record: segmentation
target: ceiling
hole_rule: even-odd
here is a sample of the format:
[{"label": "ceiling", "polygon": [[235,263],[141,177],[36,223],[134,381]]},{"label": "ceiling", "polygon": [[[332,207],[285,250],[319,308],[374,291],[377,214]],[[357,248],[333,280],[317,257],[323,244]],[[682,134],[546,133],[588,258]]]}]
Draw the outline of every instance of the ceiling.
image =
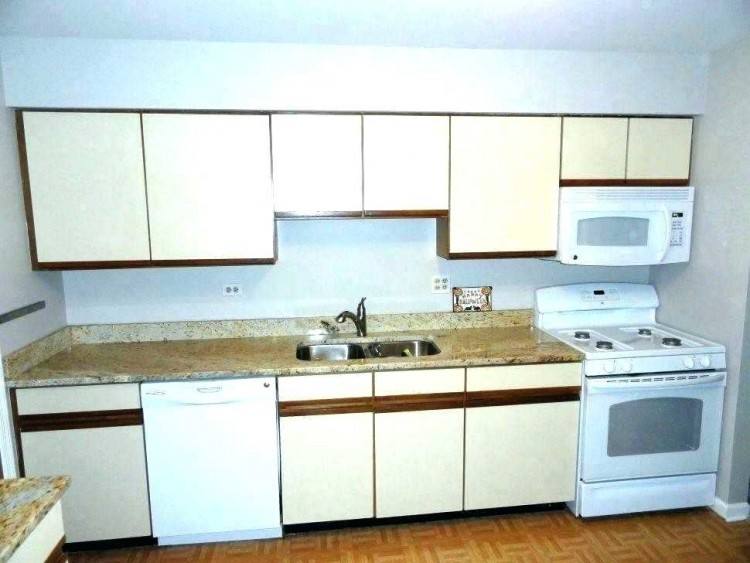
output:
[{"label": "ceiling", "polygon": [[316,0],[0,0],[0,35],[90,38],[302,43],[428,47],[704,52],[717,49],[750,33],[750,0]]}]

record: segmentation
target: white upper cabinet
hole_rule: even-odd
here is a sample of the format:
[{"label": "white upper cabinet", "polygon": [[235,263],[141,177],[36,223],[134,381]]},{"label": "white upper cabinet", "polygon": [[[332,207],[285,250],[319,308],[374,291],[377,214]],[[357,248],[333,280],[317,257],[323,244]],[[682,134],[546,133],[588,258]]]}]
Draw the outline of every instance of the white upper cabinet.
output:
[{"label": "white upper cabinet", "polygon": [[415,215],[443,215],[447,213],[448,205],[449,153],[449,118],[445,116],[392,116],[379,115],[363,117],[364,137],[363,152],[364,164],[364,208],[366,214],[387,215],[400,211],[411,211]]},{"label": "white upper cabinet", "polygon": [[272,262],[274,258],[274,224],[270,153],[269,119],[268,115],[224,115],[144,114],[143,125],[152,255],[153,261],[208,260],[239,260]]},{"label": "white upper cabinet", "polygon": [[28,172],[28,184],[33,215],[32,260],[34,256],[34,237],[36,242],[36,266],[43,267],[62,263],[144,261],[149,260],[148,222],[143,170],[140,115],[128,113],[23,112],[22,116]]},{"label": "white upper cabinet", "polygon": [[362,117],[357,115],[280,114],[272,116],[273,171],[275,208],[277,214],[295,216],[356,215],[362,214]]},{"label": "white upper cabinet", "polygon": [[561,180],[624,180],[625,176],[628,129],[628,118],[582,117],[564,117],[563,124]]},{"label": "white upper cabinet", "polygon": [[631,118],[629,128],[627,163],[627,180],[649,180],[653,179],[685,181],[689,179],[690,167],[692,124],[692,118]]},{"label": "white upper cabinet", "polygon": [[560,163],[560,139],[561,117],[497,117],[471,116],[451,118],[451,178],[449,236],[445,232],[445,221],[438,221],[438,250],[441,256],[452,258],[553,255],[557,245],[557,221]]}]

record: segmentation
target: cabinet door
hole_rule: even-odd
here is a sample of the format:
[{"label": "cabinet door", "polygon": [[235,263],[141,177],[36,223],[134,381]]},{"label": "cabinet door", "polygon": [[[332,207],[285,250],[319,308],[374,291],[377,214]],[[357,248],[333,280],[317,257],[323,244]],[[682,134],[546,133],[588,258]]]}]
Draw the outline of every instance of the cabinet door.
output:
[{"label": "cabinet door", "polygon": [[625,174],[628,128],[628,118],[578,117],[565,117],[563,121],[561,180],[625,180]]},{"label": "cabinet door", "polygon": [[281,417],[280,422],[282,472],[282,511],[284,524],[292,524],[369,518],[373,516],[373,413],[346,413],[341,414]]},{"label": "cabinet door", "polygon": [[76,542],[147,536],[151,535],[143,429],[142,425],[31,432],[21,432],[21,445],[26,476],[68,475],[72,477],[71,485],[62,500],[65,523],[66,542]]},{"label": "cabinet door", "polygon": [[449,121],[448,116],[363,116],[364,206],[366,215],[383,216],[398,216],[397,211],[409,211],[416,216],[431,216],[446,215],[448,207]]},{"label": "cabinet door", "polygon": [[581,365],[577,363],[500,366],[467,369],[465,469],[465,510],[571,501],[575,496],[581,376]]},{"label": "cabinet door", "polygon": [[282,519],[284,524],[294,524],[369,518],[374,516],[373,415],[371,411],[372,393],[372,373],[281,377],[278,381],[280,425]]},{"label": "cabinet door", "polygon": [[692,118],[630,118],[629,125],[627,168],[627,179],[634,181],[660,180],[685,181],[689,180],[691,148]]},{"label": "cabinet door", "polygon": [[269,116],[261,115],[223,115],[145,114],[143,118],[143,125],[152,255],[154,261],[207,260],[240,260],[272,262],[275,256],[273,202],[271,179]]},{"label": "cabinet door", "polygon": [[446,409],[409,412],[377,413],[375,417],[376,497],[376,517],[386,517],[459,511],[463,508],[462,488],[463,478],[463,439],[464,409]]},{"label": "cabinet door", "polygon": [[424,370],[375,373],[375,405],[376,517],[388,517],[458,511],[463,508],[463,492],[464,370],[460,369]]},{"label": "cabinet door", "polygon": [[[444,244],[444,234],[438,233],[438,251],[443,257],[455,258],[553,255],[557,245],[557,220],[560,162],[560,137],[561,117],[453,117],[451,123],[451,178],[449,234],[447,249]],[[438,228],[444,228],[446,224],[440,220]]]},{"label": "cabinet door", "polygon": [[273,170],[275,209],[280,216],[359,216],[362,212],[362,118],[358,115],[282,115],[272,115]]},{"label": "cabinet door", "polygon": [[35,267],[64,266],[60,263],[146,261],[150,259],[140,120],[139,114],[126,113],[24,112],[18,116],[22,121],[23,142],[21,148],[23,166],[24,144],[31,209],[33,217],[32,256]]},{"label": "cabinet door", "polygon": [[574,499],[577,461],[579,400],[562,402],[467,408],[466,413],[466,459],[465,510],[570,501]]}]

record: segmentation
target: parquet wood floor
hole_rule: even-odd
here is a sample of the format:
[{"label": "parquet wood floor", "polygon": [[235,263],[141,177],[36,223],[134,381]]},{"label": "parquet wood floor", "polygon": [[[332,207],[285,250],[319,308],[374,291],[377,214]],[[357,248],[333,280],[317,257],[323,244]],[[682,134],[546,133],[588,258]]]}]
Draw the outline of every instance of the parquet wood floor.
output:
[{"label": "parquet wood floor", "polygon": [[70,554],[70,563],[176,563],[187,562],[214,563],[265,562],[304,563],[391,563],[414,562],[437,563],[490,562],[627,562],[678,561],[682,563],[704,562],[709,563],[750,561],[750,521],[728,524],[708,509],[607,518],[583,521],[564,511],[516,514],[425,523],[382,526],[290,535],[282,539],[179,547],[154,547]]}]

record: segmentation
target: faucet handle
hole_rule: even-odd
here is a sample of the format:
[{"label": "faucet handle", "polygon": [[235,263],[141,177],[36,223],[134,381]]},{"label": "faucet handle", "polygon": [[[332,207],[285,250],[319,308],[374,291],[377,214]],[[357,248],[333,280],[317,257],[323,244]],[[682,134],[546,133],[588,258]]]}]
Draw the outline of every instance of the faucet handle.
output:
[{"label": "faucet handle", "polygon": [[367,312],[366,311],[364,303],[366,299],[366,297],[362,297],[357,307],[357,317],[361,317],[363,313]]}]

